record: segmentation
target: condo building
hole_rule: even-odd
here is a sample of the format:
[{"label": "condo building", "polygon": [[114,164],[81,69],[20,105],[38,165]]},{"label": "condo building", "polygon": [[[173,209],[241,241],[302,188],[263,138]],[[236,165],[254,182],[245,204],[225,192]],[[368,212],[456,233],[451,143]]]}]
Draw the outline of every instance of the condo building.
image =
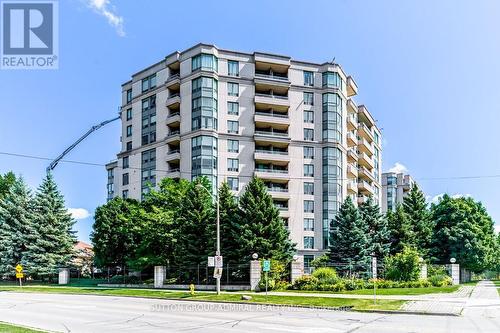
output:
[{"label": "condo building", "polygon": [[408,193],[415,182],[410,175],[401,173],[390,172],[382,173],[382,203],[381,207],[384,214],[388,211],[394,211],[398,204],[402,204],[404,198]]},{"label": "condo building", "polygon": [[353,78],[347,75],[339,65],[334,63],[320,64],[295,60],[287,56],[256,52],[252,53],[224,50],[213,45],[199,44],[184,51],[172,53],[159,62],[133,75],[131,80],[123,84],[121,114],[122,126],[121,149],[116,160],[108,164],[108,199],[118,196],[139,199],[164,177],[192,179],[199,176],[207,176],[215,187],[226,181],[236,196],[241,196],[246,184],[255,176],[264,181],[295,243],[306,264],[329,248],[329,224],[348,195],[356,203],[361,203],[371,196],[380,204],[381,180],[381,134],[374,119],[365,106],[356,104],[353,98],[358,94],[358,88]]}]

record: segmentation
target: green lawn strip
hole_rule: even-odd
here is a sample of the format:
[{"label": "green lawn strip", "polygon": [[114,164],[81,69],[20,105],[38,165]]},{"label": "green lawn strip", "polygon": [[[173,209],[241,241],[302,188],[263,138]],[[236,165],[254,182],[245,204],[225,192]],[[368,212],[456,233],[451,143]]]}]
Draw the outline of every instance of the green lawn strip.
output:
[{"label": "green lawn strip", "polygon": [[[383,288],[385,289],[377,288],[376,291],[377,295],[420,295],[436,293],[449,293],[454,292],[458,290],[460,286],[448,286],[444,287],[436,287],[414,288]],[[306,293],[331,294],[342,294],[365,295],[373,295],[374,291],[373,289],[357,289],[359,290],[343,291],[336,292],[326,291],[311,291],[291,290],[287,290],[287,292]]]},{"label": "green lawn strip", "polygon": [[235,302],[255,303],[262,304],[295,305],[308,306],[335,307],[352,307],[356,310],[370,310],[374,309],[383,310],[398,310],[405,301],[395,300],[378,300],[375,305],[371,299],[345,299],[324,297],[284,296],[266,296],[253,293],[249,293],[252,297],[252,301],[241,301],[241,294],[236,294],[224,293],[220,295],[209,293],[198,292],[193,296],[185,291],[173,291],[155,290],[101,288],[42,286],[25,287],[21,288],[17,287],[0,286],[0,291],[44,293],[75,294],[93,295],[124,296],[178,300],[189,300]]},{"label": "green lawn strip", "polygon": [[25,333],[44,332],[44,331],[27,328],[10,324],[2,322],[0,322],[0,333]]}]

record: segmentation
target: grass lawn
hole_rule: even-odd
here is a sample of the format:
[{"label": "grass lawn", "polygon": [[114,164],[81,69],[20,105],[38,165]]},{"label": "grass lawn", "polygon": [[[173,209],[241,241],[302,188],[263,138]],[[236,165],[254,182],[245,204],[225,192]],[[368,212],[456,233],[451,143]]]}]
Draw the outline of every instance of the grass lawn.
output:
[{"label": "grass lawn", "polygon": [[0,333],[26,333],[43,332],[43,331],[32,329],[21,327],[5,323],[1,322],[0,323]]},{"label": "grass lawn", "polygon": [[385,310],[398,310],[405,301],[393,300],[378,300],[376,305],[371,299],[348,299],[317,297],[285,296],[267,296],[253,293],[249,293],[252,297],[252,301],[241,301],[241,294],[236,294],[224,293],[219,296],[213,293],[206,293],[200,292],[192,296],[187,292],[183,291],[169,291],[145,289],[130,289],[83,287],[35,286],[28,286],[22,288],[10,286],[0,286],[0,292],[5,291],[26,292],[49,293],[76,294],[96,295],[125,296],[179,300],[192,300],[238,302],[266,304],[291,305],[318,306],[327,307],[351,307],[356,310],[368,310],[372,309]]},{"label": "grass lawn", "polygon": [[[454,292],[458,290],[460,286],[448,286],[444,287],[436,287],[414,288],[387,288],[383,289],[377,288],[376,292],[378,296],[379,295],[419,295],[435,293],[449,293]],[[360,290],[344,291],[340,292],[320,291],[311,291],[289,290],[289,292],[308,293],[314,293],[337,294],[344,294],[367,295],[373,295],[374,292],[373,289],[358,289]]]}]

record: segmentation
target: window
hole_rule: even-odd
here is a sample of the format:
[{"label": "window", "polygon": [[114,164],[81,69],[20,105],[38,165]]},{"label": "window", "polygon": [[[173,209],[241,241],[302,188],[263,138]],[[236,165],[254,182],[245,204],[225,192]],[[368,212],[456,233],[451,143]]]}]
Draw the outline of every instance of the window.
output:
[{"label": "window", "polygon": [[314,86],[314,73],[310,71],[304,71],[304,85],[309,86]]},{"label": "window", "polygon": [[218,162],[217,158],[218,144],[217,138],[206,135],[198,136],[191,139],[192,145],[192,149],[191,153],[192,159],[192,180],[199,176],[206,176],[211,182],[214,190],[217,183],[217,168]]},{"label": "window", "polygon": [[304,194],[309,195],[314,195],[314,183],[312,182],[304,182]]},{"label": "window", "polygon": [[142,80],[142,92],[145,92],[156,87],[156,74],[154,74]]},{"label": "window", "polygon": [[314,237],[309,236],[305,236],[304,239],[304,249],[314,249]]},{"label": "window", "polygon": [[129,196],[129,190],[123,190],[122,193],[122,197],[123,199],[127,199]]},{"label": "window", "polygon": [[322,123],[323,127],[322,136],[323,140],[331,142],[341,142],[342,136],[342,112],[343,108],[342,104],[342,99],[339,94],[333,93],[326,93],[322,95]]},{"label": "window", "polygon": [[130,141],[126,143],[126,150],[128,151],[132,150],[132,142]]},{"label": "window", "polygon": [[312,129],[304,129],[304,140],[307,141],[314,141],[314,130]]},{"label": "window", "polygon": [[227,144],[228,142],[228,152],[237,153],[239,152],[239,142],[238,140],[234,140],[228,139]]},{"label": "window", "polygon": [[217,71],[218,69],[218,59],[214,55],[206,54],[200,54],[192,58],[192,71],[198,70],[199,69],[211,71]]},{"label": "window", "polygon": [[129,175],[128,173],[124,173],[122,176],[122,185],[128,185],[129,183]]},{"label": "window", "polygon": [[156,149],[151,149],[141,153],[141,191],[142,195],[149,193],[151,187],[156,187]]},{"label": "window", "polygon": [[304,212],[307,213],[314,213],[314,201],[312,200],[304,200]]},{"label": "window", "polygon": [[326,72],[322,74],[322,83],[323,87],[343,89],[343,81],[339,74],[335,72]]},{"label": "window", "polygon": [[228,158],[227,162],[228,164],[228,171],[231,171],[238,172],[239,166],[239,160],[237,159],[232,158]]},{"label": "window", "polygon": [[304,231],[314,231],[314,219],[309,218],[305,218],[304,221]]},{"label": "window", "polygon": [[145,145],[156,141],[156,96],[154,95],[149,97],[142,100],[142,125],[141,144]]},{"label": "window", "polygon": [[122,168],[125,169],[129,168],[129,156],[125,156],[127,157],[123,157],[122,162]]},{"label": "window", "polygon": [[376,144],[380,144],[379,143],[380,138],[378,133],[374,131],[374,141]]},{"label": "window", "polygon": [[228,64],[228,75],[231,76],[239,76],[239,62],[237,61],[230,61],[229,59]]},{"label": "window", "polygon": [[238,115],[239,113],[239,103],[237,102],[228,102],[228,114],[231,115]]},{"label": "window", "polygon": [[227,85],[228,89],[228,95],[231,96],[239,96],[239,84],[237,83],[232,83],[230,81]]},{"label": "window", "polygon": [[314,94],[310,92],[304,92],[303,96],[304,104],[305,105],[314,105]]},{"label": "window", "polygon": [[238,134],[239,130],[239,122],[237,121],[233,121],[229,120],[227,121],[228,133]]},{"label": "window", "polygon": [[228,185],[230,189],[230,190],[237,191],[239,190],[239,179],[236,177],[228,177],[227,180]]},{"label": "window", "polygon": [[126,93],[126,102],[127,104],[131,102],[132,100],[132,89],[128,89]]},{"label": "window", "polygon": [[128,137],[132,136],[132,125],[128,125],[130,126],[127,126],[126,131],[126,136]]},{"label": "window", "polygon": [[126,110],[126,119],[127,121],[132,119],[132,108],[130,108]]},{"label": "window", "polygon": [[218,95],[218,81],[212,78],[206,77],[199,77],[199,78],[192,80],[192,130],[203,128],[208,129],[217,129]]},{"label": "window", "polygon": [[314,123],[314,111],[304,111],[304,123]]},{"label": "window", "polygon": [[314,165],[312,164],[304,164],[304,176],[307,177],[314,177]]},{"label": "window", "polygon": [[303,147],[304,153],[304,158],[314,159],[314,147],[310,147],[306,146],[307,147]]}]

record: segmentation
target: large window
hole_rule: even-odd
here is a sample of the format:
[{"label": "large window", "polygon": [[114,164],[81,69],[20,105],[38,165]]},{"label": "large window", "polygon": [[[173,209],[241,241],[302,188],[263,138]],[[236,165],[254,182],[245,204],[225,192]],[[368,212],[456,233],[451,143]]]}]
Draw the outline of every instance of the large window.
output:
[{"label": "large window", "polygon": [[145,92],[156,87],[156,74],[154,74],[142,80],[142,92]]},{"label": "large window", "polygon": [[141,157],[141,187],[142,197],[149,192],[151,187],[156,187],[156,149],[152,149],[147,151],[142,152]]},{"label": "large window", "polygon": [[199,136],[192,138],[192,177],[193,179],[199,176],[206,176],[211,182],[214,190],[214,192],[217,180],[217,150],[218,142],[216,137],[206,136]]},{"label": "large window", "polygon": [[314,86],[314,73],[310,71],[304,71],[304,85],[309,86]]},{"label": "large window", "polygon": [[156,96],[154,95],[142,100],[142,137],[141,135],[142,146],[156,141]]},{"label": "large window", "polygon": [[129,156],[125,156],[124,158],[123,156],[122,163],[122,168],[125,169],[129,168]]},{"label": "large window", "polygon": [[239,113],[239,103],[237,102],[228,102],[228,114],[231,115],[238,115]]},{"label": "large window", "polygon": [[323,248],[327,249],[329,245],[330,223],[337,213],[342,201],[342,153],[338,148],[330,147],[325,147],[322,151],[322,179],[323,191],[322,195],[323,213]]},{"label": "large window", "polygon": [[314,93],[308,92],[304,92],[303,96],[304,104],[305,105],[314,105]]},{"label": "large window", "polygon": [[228,91],[228,95],[231,96],[239,96],[239,85],[240,84],[236,83],[229,82],[228,84],[227,82]]},{"label": "large window", "polygon": [[323,128],[323,140],[333,142],[341,142],[342,138],[342,110],[343,110],[341,97],[335,93],[325,93],[322,97],[323,101],[322,110],[323,120],[322,124]]},{"label": "large window", "polygon": [[218,71],[218,59],[214,55],[206,54],[200,54],[192,58],[192,71],[194,71],[200,69],[210,71]]},{"label": "large window", "polygon": [[237,134],[238,134],[239,130],[239,123],[240,122],[236,121],[229,120],[227,121],[228,133]]},{"label": "large window", "polygon": [[322,75],[322,84],[324,88],[334,88],[343,89],[344,83],[342,79],[338,73],[336,72],[324,72]]},{"label": "large window", "polygon": [[304,158],[314,159],[314,147],[310,147],[306,146],[304,147],[303,148],[304,154]]},{"label": "large window", "polygon": [[304,239],[304,249],[314,249],[314,237],[310,236],[305,236]]},{"label": "large window", "polygon": [[239,171],[239,160],[237,159],[232,158],[228,158],[227,161],[228,167],[228,171],[237,172]]},{"label": "large window", "polygon": [[304,231],[314,231],[314,219],[310,218],[305,218],[304,221]]},{"label": "large window", "polygon": [[228,139],[227,143],[228,147],[228,152],[234,153],[238,153],[239,151],[239,142],[238,140],[234,140]]},{"label": "large window", "polygon": [[217,129],[218,92],[218,81],[212,78],[206,77],[200,77],[192,80],[192,130],[201,129]]},{"label": "large window", "polygon": [[122,174],[122,185],[124,186],[129,184],[129,173],[126,173]]},{"label": "large window", "polygon": [[304,176],[307,177],[314,177],[314,165],[312,164],[304,164]]},{"label": "large window", "polygon": [[228,63],[228,75],[231,76],[239,76],[239,62],[237,61],[233,61],[229,60]]}]

